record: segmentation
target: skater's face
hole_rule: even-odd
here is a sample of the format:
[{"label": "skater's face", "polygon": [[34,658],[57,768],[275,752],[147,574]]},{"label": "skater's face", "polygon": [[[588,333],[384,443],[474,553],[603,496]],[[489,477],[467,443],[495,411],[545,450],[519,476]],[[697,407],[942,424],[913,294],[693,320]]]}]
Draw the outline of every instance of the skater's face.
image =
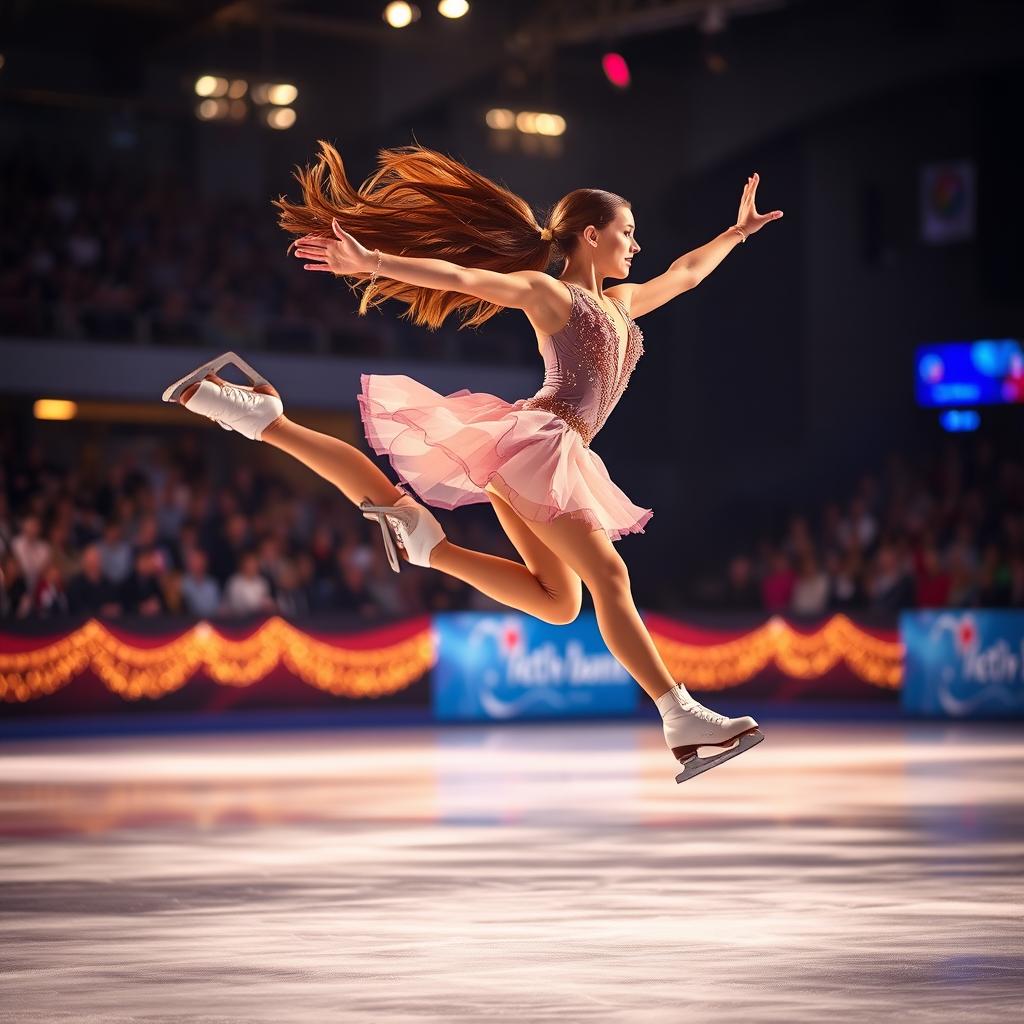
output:
[{"label": "skater's face", "polygon": [[625,278],[629,274],[633,257],[641,249],[636,242],[636,226],[632,210],[620,206],[611,222],[599,231],[589,226],[585,233],[592,246],[593,257],[599,273],[603,276],[614,278]]}]

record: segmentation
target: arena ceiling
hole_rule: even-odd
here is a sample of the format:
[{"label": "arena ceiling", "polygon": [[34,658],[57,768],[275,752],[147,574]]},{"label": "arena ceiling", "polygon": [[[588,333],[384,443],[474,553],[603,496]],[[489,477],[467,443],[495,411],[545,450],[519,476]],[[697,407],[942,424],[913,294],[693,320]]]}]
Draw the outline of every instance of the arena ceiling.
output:
[{"label": "arena ceiling", "polygon": [[382,20],[383,0],[49,0],[12,0],[0,5],[0,51],[10,55],[0,79],[0,101],[94,107],[126,105],[157,110],[173,101],[154,90],[152,68],[159,66],[188,70],[221,66],[265,74],[269,80],[300,80],[320,73],[343,89],[365,78],[369,65],[383,70],[387,89],[379,88],[378,117],[392,118],[448,96],[490,71],[504,71],[509,82],[520,84],[542,74],[555,56],[578,48],[614,46],[620,39],[647,50],[649,59],[677,60],[672,45],[681,35],[714,34],[749,16],[776,16],[817,0],[517,0],[511,3],[475,2],[464,19],[448,20],[437,13],[435,0],[420,0],[421,18],[407,29],[393,30]]},{"label": "arena ceiling", "polygon": [[55,53],[111,55],[124,64],[155,59],[231,56],[235,51],[258,52],[267,60],[288,60],[305,53],[313,58],[325,49],[347,43],[366,51],[375,48],[404,51],[411,58],[448,49],[457,61],[478,67],[482,56],[496,65],[512,60],[528,65],[546,62],[558,50],[587,44],[612,45],[621,40],[664,41],[687,29],[713,34],[746,17],[786,11],[823,0],[517,0],[513,3],[475,2],[464,19],[447,19],[437,14],[433,0],[420,0],[421,18],[411,27],[396,31],[382,21],[382,0],[87,0],[12,0],[0,5],[0,49],[27,48]]}]

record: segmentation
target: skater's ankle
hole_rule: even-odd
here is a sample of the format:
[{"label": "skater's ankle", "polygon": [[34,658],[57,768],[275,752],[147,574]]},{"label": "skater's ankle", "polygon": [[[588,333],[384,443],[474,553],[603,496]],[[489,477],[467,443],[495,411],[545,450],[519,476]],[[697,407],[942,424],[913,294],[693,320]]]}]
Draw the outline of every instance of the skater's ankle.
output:
[{"label": "skater's ankle", "polygon": [[680,712],[680,699],[692,699],[682,684],[676,684],[654,700],[663,717]]},{"label": "skater's ankle", "polygon": [[446,538],[438,542],[430,552],[428,558],[430,568],[441,569],[446,556],[453,550],[453,544]]},{"label": "skater's ankle", "polygon": [[261,432],[260,437],[261,441],[267,441],[269,435],[280,429],[286,422],[286,417],[283,413],[265,427]]}]

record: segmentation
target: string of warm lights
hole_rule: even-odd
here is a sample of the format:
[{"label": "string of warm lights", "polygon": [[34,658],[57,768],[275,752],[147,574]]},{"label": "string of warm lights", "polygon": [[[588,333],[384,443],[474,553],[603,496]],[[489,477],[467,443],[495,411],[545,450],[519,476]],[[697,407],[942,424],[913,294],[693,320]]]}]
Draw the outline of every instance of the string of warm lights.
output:
[{"label": "string of warm lights", "polygon": [[777,615],[742,637],[715,644],[687,644],[674,639],[648,624],[652,636],[673,678],[697,689],[717,690],[737,685],[751,678],[772,663],[790,677],[804,679],[821,677],[841,661],[863,681],[882,688],[897,689],[902,681],[904,652],[902,643],[877,638],[861,629],[845,616],[837,615],[812,634],[799,633]]},{"label": "string of warm lights", "polygon": [[[266,677],[279,663],[310,685],[337,696],[375,698],[400,691],[425,674],[436,663],[437,653],[430,628],[419,628],[399,641],[365,649],[342,647],[314,638],[275,616],[244,639],[228,639],[204,622],[170,641],[149,647],[127,643],[98,621],[90,621],[67,636],[30,651],[0,653],[0,701],[23,702],[50,694],[90,668],[111,691],[128,700],[157,699],[180,688],[198,671],[224,686],[246,687]],[[717,643],[686,643],[657,626],[657,616],[647,626],[673,678],[697,689],[722,689],[743,683],[773,663],[788,676],[801,679],[818,678],[842,662],[862,680],[882,688],[898,689],[903,675],[903,644],[873,636],[839,614],[813,633],[801,633],[777,616],[745,635]]]},{"label": "string of warm lights", "polygon": [[174,640],[152,647],[135,646],[120,639],[104,625],[93,619],[67,636],[29,652],[0,653],[0,701],[25,702],[53,693],[90,668],[111,691],[128,700],[157,699],[178,689],[199,670],[219,684],[245,688],[268,675],[279,662],[308,684],[341,697],[378,697],[401,691],[426,673],[437,659],[431,628],[419,628],[399,641],[370,649],[345,648],[315,639],[277,617],[267,620],[250,636],[240,640],[226,638],[206,623],[199,623]]}]

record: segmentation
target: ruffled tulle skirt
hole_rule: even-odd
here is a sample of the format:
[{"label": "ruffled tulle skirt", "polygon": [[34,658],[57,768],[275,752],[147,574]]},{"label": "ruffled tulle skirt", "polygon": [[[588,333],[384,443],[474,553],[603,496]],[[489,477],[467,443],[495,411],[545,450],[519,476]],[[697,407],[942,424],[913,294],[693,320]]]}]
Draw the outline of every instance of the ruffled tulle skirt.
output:
[{"label": "ruffled tulle skirt", "polygon": [[641,532],[654,511],[636,506],[611,480],[602,460],[564,420],[547,410],[521,408],[526,398],[510,403],[493,395],[462,390],[444,396],[404,375],[362,374],[359,403],[366,439],[377,455],[386,455],[398,476],[428,505],[447,509],[490,500],[484,488],[490,485],[522,518],[546,523],[565,515],[588,522],[592,530],[603,529],[614,542],[627,533]]}]

